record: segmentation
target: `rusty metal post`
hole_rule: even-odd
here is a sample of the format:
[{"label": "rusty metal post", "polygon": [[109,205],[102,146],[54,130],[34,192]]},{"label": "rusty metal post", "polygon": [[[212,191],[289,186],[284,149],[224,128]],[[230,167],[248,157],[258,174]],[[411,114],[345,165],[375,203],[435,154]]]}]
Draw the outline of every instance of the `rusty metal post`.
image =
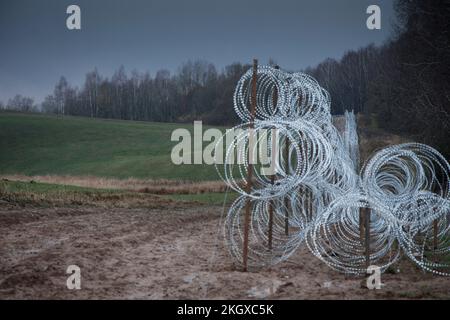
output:
[{"label": "rusty metal post", "polygon": [[[289,198],[285,197],[285,235],[288,236],[289,234],[289,206],[288,199]],[[286,174],[289,172],[287,172],[289,165],[290,161],[289,160],[289,147],[290,147],[288,138],[286,135],[285,144],[285,166]]]},{"label": "rusty metal post", "polygon": [[[253,167],[252,161],[250,161],[252,157],[251,154],[253,151],[250,145],[250,142],[252,139],[254,125],[253,125],[256,112],[256,95],[257,75],[257,71],[258,63],[257,59],[253,59],[253,70],[251,88],[251,119],[249,127],[249,159],[247,180],[246,185],[246,189],[247,193],[251,192],[252,183]],[[251,198],[248,198],[246,204],[245,210],[244,225],[243,257],[243,268],[246,272],[248,268],[248,255],[249,233],[250,216],[251,204]]]},{"label": "rusty metal post", "polygon": [[365,216],[364,214],[365,222],[365,252],[366,266],[366,270],[370,265],[370,218],[371,212],[370,208],[365,208]]},{"label": "rusty metal post", "polygon": [[[286,198],[285,196],[285,209],[286,207],[285,214],[285,235],[288,236],[289,234],[289,210],[288,205],[289,205],[287,196]],[[285,148],[285,162],[286,174],[288,169],[289,163],[289,141],[286,135]]]},{"label": "rusty metal post", "polygon": [[[268,240],[268,247],[271,251],[272,247],[273,223],[273,202],[272,199],[269,203],[269,213]],[[274,131],[272,134],[272,140],[271,165],[274,166],[276,162],[276,156],[275,152],[276,140],[275,142],[276,135]],[[278,100],[278,93],[277,88],[275,85],[274,92],[272,98],[272,103],[273,101],[274,108],[276,108]],[[273,186],[275,179],[275,171],[271,176],[271,183]],[[279,69],[279,66],[275,66],[275,69]]]},{"label": "rusty metal post", "polygon": [[436,218],[433,222],[433,244],[434,250],[437,250],[438,246],[438,221]]},{"label": "rusty metal post", "polygon": [[[268,247],[270,251],[272,248],[273,222],[273,211],[274,207],[273,200],[269,200],[269,213],[268,240]],[[275,138],[276,138],[276,129],[272,129],[272,146],[271,151],[272,149],[271,160],[272,161],[271,165],[272,167],[276,163],[277,155],[276,153],[275,155],[276,146],[277,146]],[[271,176],[270,180],[272,185],[274,184],[275,178],[275,171]]]},{"label": "rusty metal post", "polygon": [[360,208],[359,213],[359,222],[360,240],[361,244],[364,244],[364,237],[365,219],[365,214],[364,209],[366,208]]},{"label": "rusty metal post", "polygon": [[309,216],[309,220],[312,221],[313,219],[314,214],[313,209],[313,194],[311,189],[309,189],[308,194],[308,204]]},{"label": "rusty metal post", "polygon": [[[269,219],[268,224],[269,222],[268,231],[268,247],[270,251],[272,248],[272,244],[273,226],[273,205],[272,201],[270,201],[269,206]],[[274,176],[272,176],[271,178],[271,182],[273,185],[274,181]]]}]

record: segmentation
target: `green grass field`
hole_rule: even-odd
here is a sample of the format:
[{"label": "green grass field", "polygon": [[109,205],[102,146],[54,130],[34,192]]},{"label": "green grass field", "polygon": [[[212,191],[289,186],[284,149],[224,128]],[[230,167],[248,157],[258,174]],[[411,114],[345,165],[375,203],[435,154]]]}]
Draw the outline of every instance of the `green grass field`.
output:
[{"label": "green grass field", "polygon": [[206,180],[220,180],[213,166],[205,165],[173,165],[170,156],[172,147],[178,143],[170,141],[172,131],[177,128],[186,128],[192,132],[193,124],[174,124],[92,119],[77,117],[67,117],[63,119],[53,116],[33,114],[6,113],[0,112],[0,174],[47,175],[88,175],[105,177],[124,178],[130,177],[141,178],[189,180],[195,181]]},{"label": "green grass field", "polygon": [[155,196],[161,199],[190,202],[196,202],[205,204],[216,205],[230,204],[237,198],[237,194],[233,192],[224,193],[220,192],[215,193],[209,192],[197,194],[183,194],[155,195],[124,190],[91,188],[66,185],[34,182],[10,181],[0,180],[0,201],[5,200],[19,204],[26,204],[30,203],[42,205],[92,204],[109,202],[113,200],[121,199],[125,203],[132,206],[146,206],[145,200],[153,204]]}]

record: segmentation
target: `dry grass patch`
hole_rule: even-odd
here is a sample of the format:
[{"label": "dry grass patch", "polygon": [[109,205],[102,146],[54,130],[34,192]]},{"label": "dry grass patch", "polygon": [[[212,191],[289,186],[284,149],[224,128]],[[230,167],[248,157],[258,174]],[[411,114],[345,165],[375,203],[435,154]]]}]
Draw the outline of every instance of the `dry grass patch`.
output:
[{"label": "dry grass patch", "polygon": [[75,186],[98,189],[109,189],[124,190],[163,195],[166,194],[190,194],[213,193],[226,192],[226,185],[221,181],[200,181],[196,182],[179,180],[157,179],[141,179],[133,178],[121,179],[107,178],[92,176],[49,175],[45,175],[29,176],[16,174],[14,175],[1,175],[0,178],[15,181],[29,182],[34,181],[44,183]]}]

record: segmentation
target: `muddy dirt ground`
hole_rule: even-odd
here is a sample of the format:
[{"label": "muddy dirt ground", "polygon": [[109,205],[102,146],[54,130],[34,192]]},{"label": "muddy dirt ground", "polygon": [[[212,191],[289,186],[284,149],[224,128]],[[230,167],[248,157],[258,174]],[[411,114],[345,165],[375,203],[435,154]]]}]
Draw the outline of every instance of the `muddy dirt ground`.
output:
[{"label": "muddy dirt ground", "polygon": [[[78,207],[58,208],[24,208],[1,205],[0,210],[0,299],[176,299],[180,298],[197,299],[248,299],[257,298],[280,299],[365,299],[369,298],[394,299],[450,298],[450,279],[425,274],[406,261],[400,264],[400,274],[383,274],[382,279],[384,285],[381,290],[369,290],[361,288],[361,278],[348,277],[331,270],[305,250],[301,250],[287,261],[268,270],[244,273],[234,266],[221,240],[217,238],[220,233],[221,208],[201,205],[180,205],[167,204],[166,208],[144,209],[110,209]],[[69,290],[66,286],[66,267],[74,263],[81,268],[81,290]]]}]

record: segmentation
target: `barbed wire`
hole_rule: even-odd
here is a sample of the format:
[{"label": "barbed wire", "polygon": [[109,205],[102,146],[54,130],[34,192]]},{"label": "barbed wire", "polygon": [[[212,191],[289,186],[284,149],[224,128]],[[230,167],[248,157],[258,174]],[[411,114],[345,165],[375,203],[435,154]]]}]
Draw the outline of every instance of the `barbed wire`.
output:
[{"label": "barbed wire", "polygon": [[[243,256],[243,211],[248,202],[251,207],[248,249],[248,265],[255,267],[269,266],[287,259],[303,244],[318,258],[335,270],[353,274],[367,273],[367,246],[360,232],[368,232],[370,241],[370,263],[377,265],[384,271],[404,254],[424,270],[441,275],[449,275],[448,264],[443,263],[450,250],[449,228],[450,202],[450,165],[438,151],[424,144],[410,143],[387,147],[374,154],[362,167],[358,175],[359,151],[356,118],[353,112],[345,112],[345,130],[341,135],[332,123],[330,95],[311,76],[301,73],[289,73],[267,66],[259,66],[257,70],[255,118],[250,113],[252,69],[245,73],[237,84],[234,96],[234,110],[244,123],[231,129],[236,133],[234,142],[227,147],[224,166],[216,165],[217,171],[228,186],[241,195],[229,208],[224,227],[226,243],[233,258],[241,264]],[[261,174],[261,166],[248,164],[258,155],[258,146],[265,138],[275,169],[272,175]],[[361,209],[370,209],[369,230],[361,227]],[[249,170],[252,170],[251,188],[243,182],[248,178]],[[223,146],[219,141],[216,148]]]}]

